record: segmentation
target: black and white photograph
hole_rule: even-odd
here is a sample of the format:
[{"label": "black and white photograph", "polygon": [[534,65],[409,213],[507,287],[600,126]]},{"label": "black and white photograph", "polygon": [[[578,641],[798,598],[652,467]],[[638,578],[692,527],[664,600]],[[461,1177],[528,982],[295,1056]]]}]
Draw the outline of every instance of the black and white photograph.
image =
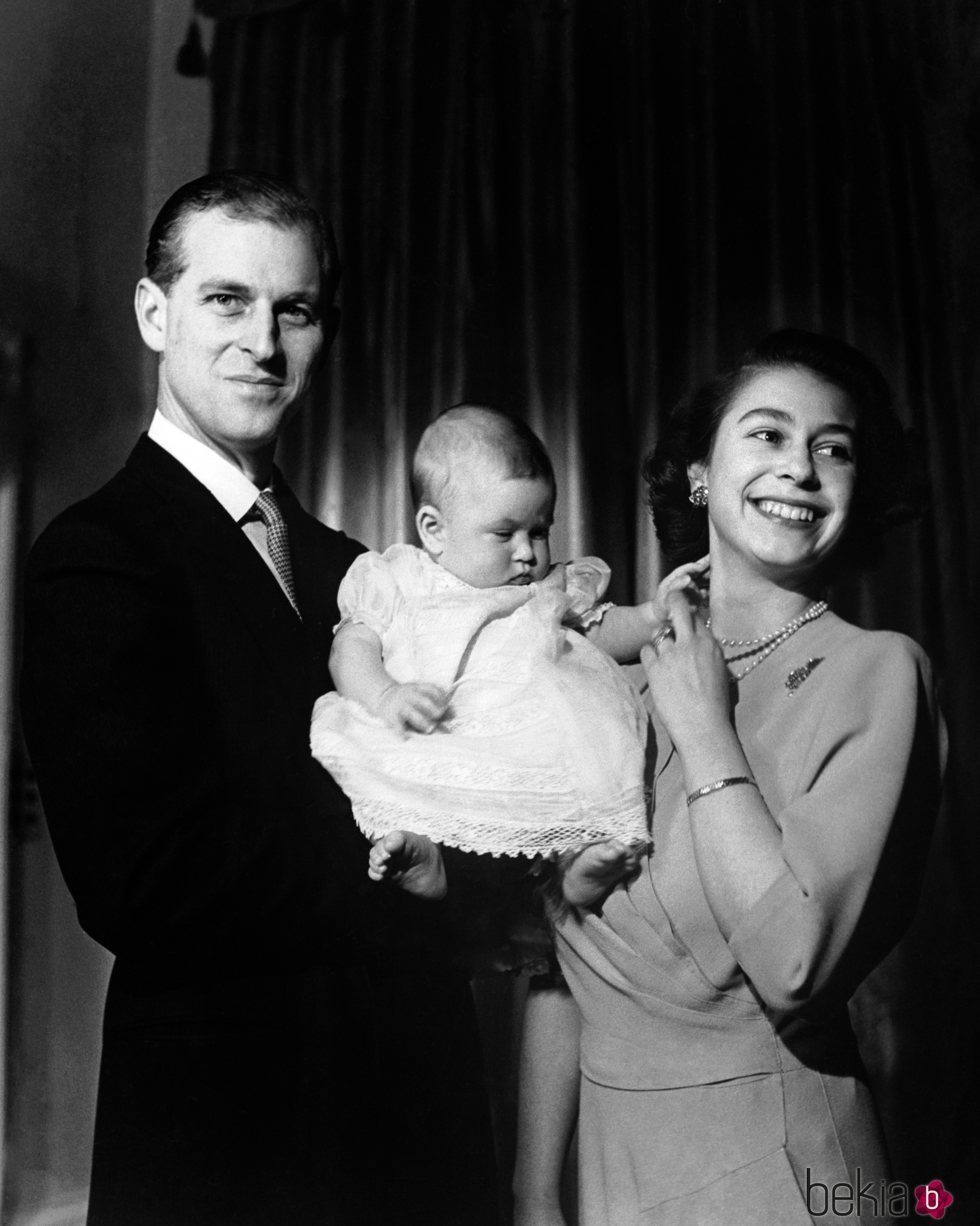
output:
[{"label": "black and white photograph", "polygon": [[820,1226],[824,1223],[980,1223],[980,832],[980,493],[980,8],[966,0],[131,0],[9,0],[0,21],[0,1221],[7,1226]]}]

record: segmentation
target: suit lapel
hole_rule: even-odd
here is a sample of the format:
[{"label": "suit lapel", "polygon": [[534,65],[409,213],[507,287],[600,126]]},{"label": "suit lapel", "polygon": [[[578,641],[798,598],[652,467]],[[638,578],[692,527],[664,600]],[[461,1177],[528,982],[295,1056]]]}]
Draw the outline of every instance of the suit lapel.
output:
[{"label": "suit lapel", "polygon": [[209,582],[226,606],[230,618],[239,620],[250,632],[271,669],[287,683],[301,677],[308,666],[305,629],[261,556],[213,495],[175,459],[144,435],[127,461],[127,471],[151,492],[184,557],[187,567]]}]

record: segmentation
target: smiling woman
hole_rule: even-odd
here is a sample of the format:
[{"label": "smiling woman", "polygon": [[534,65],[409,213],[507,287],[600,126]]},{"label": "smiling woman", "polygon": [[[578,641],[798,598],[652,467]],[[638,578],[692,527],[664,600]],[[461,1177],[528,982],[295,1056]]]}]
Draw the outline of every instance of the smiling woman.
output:
[{"label": "smiling woman", "polygon": [[707,489],[714,579],[733,566],[787,583],[791,575],[808,576],[838,547],[849,516],[856,475],[854,450],[855,414],[844,392],[805,369],[790,367],[758,372],[737,392],[718,427],[708,458],[689,465],[690,481]]},{"label": "smiling woman", "polygon": [[[914,642],[899,634],[863,631],[831,613],[823,591],[838,564],[866,558],[905,487],[900,436],[884,379],[867,359],[841,342],[795,331],[774,334],[679,406],[646,469],[657,535],[675,563],[710,552],[709,609],[696,608],[678,592],[667,597],[673,632],[643,650],[651,711],[652,849],[634,882],[612,894],[600,912],[575,912],[558,925],[558,952],[580,1014],[566,1003],[565,1026],[581,1025],[580,1173],[582,1226],[664,1226],[695,1221],[710,1226],[758,1220],[811,1223],[811,1188],[888,1178],[877,1114],[848,1021],[847,999],[901,936],[915,909],[945,754],[928,661]],[[546,1156],[519,1172],[519,1198],[556,1201],[541,1186],[565,1137],[535,1136],[529,1120],[524,1152]]]},{"label": "smiling woman", "polygon": [[[731,418],[752,414],[743,425],[743,433],[758,440],[760,453],[768,448],[792,467],[753,496],[760,498],[779,492],[766,509],[771,514],[793,515],[793,505],[809,509],[815,483],[826,498],[828,485],[837,487],[831,468],[849,470],[854,507],[847,510],[845,539],[834,542],[832,567],[868,565],[875,560],[884,528],[919,511],[916,473],[892,405],[891,390],[879,370],[858,351],[835,339],[796,330],[782,330],[765,338],[736,364],[696,389],[680,404],[644,470],[659,540],[667,557],[676,564],[702,556],[709,546],[708,490],[705,473],[712,463],[712,453],[736,428]],[[786,484],[793,482],[794,440],[789,428],[801,414],[807,415],[813,472],[804,472],[801,489],[788,498]],[[724,494],[718,487],[711,505]],[[819,515],[819,499],[812,509]]]}]

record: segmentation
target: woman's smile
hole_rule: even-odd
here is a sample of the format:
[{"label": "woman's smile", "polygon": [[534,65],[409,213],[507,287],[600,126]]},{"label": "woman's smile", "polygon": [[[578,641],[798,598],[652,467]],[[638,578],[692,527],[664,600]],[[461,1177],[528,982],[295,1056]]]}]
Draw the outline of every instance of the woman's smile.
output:
[{"label": "woman's smile", "polygon": [[764,516],[786,523],[796,525],[808,526],[823,517],[823,512],[814,506],[766,498],[764,499],[750,499],[750,503]]}]

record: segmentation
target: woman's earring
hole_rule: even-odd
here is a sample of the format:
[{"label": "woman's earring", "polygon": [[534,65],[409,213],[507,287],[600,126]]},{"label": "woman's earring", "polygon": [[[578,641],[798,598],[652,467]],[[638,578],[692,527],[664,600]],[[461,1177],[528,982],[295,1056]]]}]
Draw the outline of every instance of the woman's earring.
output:
[{"label": "woman's earring", "polygon": [[699,484],[693,489],[689,495],[689,499],[690,503],[699,508],[705,508],[708,504],[708,491],[707,486],[703,484]]}]

